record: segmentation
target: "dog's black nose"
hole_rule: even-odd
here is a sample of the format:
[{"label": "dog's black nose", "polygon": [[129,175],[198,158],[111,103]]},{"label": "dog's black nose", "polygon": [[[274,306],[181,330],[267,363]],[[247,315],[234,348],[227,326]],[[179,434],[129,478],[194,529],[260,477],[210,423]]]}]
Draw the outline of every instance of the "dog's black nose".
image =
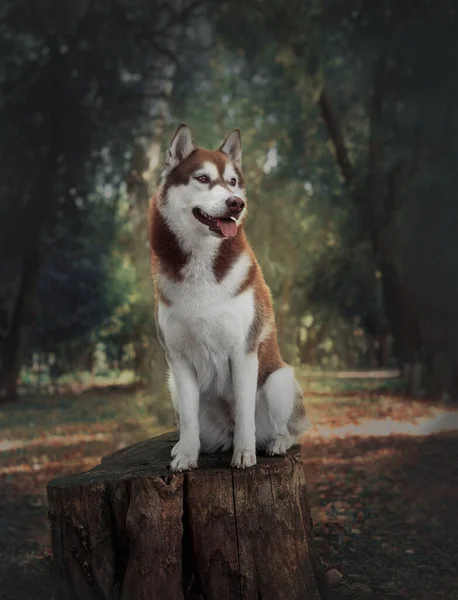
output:
[{"label": "dog's black nose", "polygon": [[226,200],[226,204],[229,208],[232,214],[239,214],[244,209],[245,205],[244,201],[240,198],[236,196],[231,196]]}]

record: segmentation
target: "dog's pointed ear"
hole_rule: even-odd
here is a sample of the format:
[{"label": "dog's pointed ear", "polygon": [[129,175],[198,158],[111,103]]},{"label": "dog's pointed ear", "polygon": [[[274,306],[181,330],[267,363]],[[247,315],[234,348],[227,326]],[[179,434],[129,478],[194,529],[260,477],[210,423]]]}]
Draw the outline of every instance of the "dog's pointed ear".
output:
[{"label": "dog's pointed ear", "polygon": [[166,153],[166,165],[168,172],[174,168],[182,161],[194,151],[195,147],[192,132],[186,124],[182,123],[176,129]]},{"label": "dog's pointed ear", "polygon": [[219,148],[220,151],[227,155],[232,162],[238,167],[241,168],[242,150],[241,135],[239,129],[234,129],[226,138]]}]

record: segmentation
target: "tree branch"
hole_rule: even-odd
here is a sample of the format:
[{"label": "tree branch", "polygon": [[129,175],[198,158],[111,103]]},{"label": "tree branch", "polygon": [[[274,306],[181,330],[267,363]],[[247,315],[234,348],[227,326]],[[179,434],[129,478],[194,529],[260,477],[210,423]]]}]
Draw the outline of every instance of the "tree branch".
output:
[{"label": "tree branch", "polygon": [[343,133],[340,122],[331,103],[327,89],[323,88],[318,101],[319,106],[331,140],[334,147],[336,159],[342,174],[347,184],[352,185],[355,178],[355,170],[350,160]]},{"label": "tree branch", "polygon": [[112,6],[119,21],[128,33],[133,34],[135,39],[140,46],[146,50],[151,48],[160,55],[164,56],[176,66],[179,60],[173,50],[158,41],[162,35],[169,35],[172,27],[180,23],[184,23],[199,7],[203,6],[202,0],[194,0],[180,10],[173,13],[160,30],[145,30],[145,22],[140,22],[127,15],[125,7],[121,6],[117,0],[112,0]]}]

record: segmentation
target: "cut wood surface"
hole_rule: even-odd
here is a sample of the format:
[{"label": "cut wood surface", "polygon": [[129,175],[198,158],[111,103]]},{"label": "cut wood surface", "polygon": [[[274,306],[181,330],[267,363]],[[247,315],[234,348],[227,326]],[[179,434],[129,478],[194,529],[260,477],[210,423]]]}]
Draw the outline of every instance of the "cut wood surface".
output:
[{"label": "cut wood surface", "polygon": [[173,475],[168,468],[171,448],[178,438],[176,433],[169,433],[128,447],[104,458],[100,465],[87,472],[58,478],[48,484],[49,516],[51,524],[57,599],[88,600],[97,599],[146,600],[320,600],[326,597],[326,586],[314,548],[312,523],[307,503],[305,480],[299,447],[295,446],[283,457],[258,456],[258,466],[245,470],[230,469],[230,453],[201,455],[198,470]]}]

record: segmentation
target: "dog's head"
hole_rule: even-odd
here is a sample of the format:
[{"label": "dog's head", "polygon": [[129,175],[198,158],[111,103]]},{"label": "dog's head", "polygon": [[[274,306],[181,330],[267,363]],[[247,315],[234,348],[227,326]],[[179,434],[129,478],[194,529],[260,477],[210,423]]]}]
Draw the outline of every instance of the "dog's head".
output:
[{"label": "dog's head", "polygon": [[217,151],[211,151],[195,147],[191,130],[185,124],[181,124],[176,130],[168,148],[166,158],[166,167],[163,174],[163,189],[161,201],[161,210],[174,231],[181,236],[194,235],[225,237],[234,237],[246,214],[246,201],[243,178],[241,170],[241,138],[239,129],[233,130],[226,138]]}]

